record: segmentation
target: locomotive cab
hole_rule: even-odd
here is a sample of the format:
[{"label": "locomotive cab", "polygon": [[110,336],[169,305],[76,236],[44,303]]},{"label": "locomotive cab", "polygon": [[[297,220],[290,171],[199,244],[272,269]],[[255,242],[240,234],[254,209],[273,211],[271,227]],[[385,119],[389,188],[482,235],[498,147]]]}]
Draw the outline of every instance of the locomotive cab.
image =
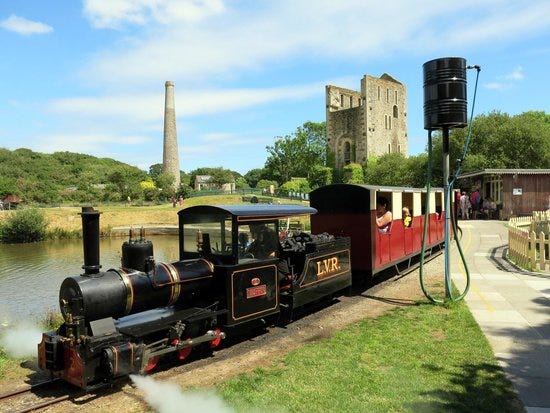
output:
[{"label": "locomotive cab", "polygon": [[327,234],[318,236],[302,233],[290,238],[281,229],[280,222],[290,217],[308,216],[317,212],[314,208],[297,205],[221,205],[217,206],[195,206],[179,211],[180,259],[185,260],[202,257],[215,264],[215,287],[224,300],[220,307],[225,307],[227,312],[221,318],[220,323],[224,329],[244,326],[252,322],[263,322],[269,316],[279,316],[281,311],[295,308],[326,297],[351,285],[350,247],[349,238],[335,238]]}]

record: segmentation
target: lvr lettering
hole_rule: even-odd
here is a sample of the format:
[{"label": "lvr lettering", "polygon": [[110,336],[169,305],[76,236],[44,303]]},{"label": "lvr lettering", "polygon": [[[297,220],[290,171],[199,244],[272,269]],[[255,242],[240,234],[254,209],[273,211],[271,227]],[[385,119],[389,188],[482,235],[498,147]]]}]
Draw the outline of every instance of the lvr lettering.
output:
[{"label": "lvr lettering", "polygon": [[339,264],[338,257],[333,257],[331,258],[325,259],[321,261],[317,261],[317,277],[321,277],[326,275],[337,271],[341,269]]}]

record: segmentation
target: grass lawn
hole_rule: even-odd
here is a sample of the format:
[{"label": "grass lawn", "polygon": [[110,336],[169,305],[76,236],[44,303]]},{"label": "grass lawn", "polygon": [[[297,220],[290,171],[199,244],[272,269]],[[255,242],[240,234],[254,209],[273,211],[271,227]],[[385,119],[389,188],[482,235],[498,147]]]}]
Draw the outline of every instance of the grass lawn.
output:
[{"label": "grass lawn", "polygon": [[256,370],[253,374],[244,374],[223,384],[219,389],[224,398],[239,411],[336,412],[443,412],[516,412],[523,411],[515,397],[515,392],[496,361],[491,349],[465,304],[461,302],[446,306],[426,304],[400,308],[375,319],[369,319],[340,331],[329,339],[304,346],[288,355],[273,368]]}]

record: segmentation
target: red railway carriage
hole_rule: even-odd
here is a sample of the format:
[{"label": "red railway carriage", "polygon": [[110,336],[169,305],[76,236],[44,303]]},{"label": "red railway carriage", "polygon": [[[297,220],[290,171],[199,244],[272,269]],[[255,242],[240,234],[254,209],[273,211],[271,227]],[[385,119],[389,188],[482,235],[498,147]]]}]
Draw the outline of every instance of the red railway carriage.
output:
[{"label": "red railway carriage", "polygon": [[[410,266],[413,258],[419,255],[421,249],[425,206],[428,201],[428,237],[426,241],[426,247],[428,254],[441,248],[444,240],[444,224],[445,214],[442,188],[433,189],[427,202],[425,189],[421,189],[351,184],[335,184],[318,188],[310,193],[310,205],[319,212],[311,217],[311,228],[313,233],[327,232],[336,235],[349,236],[351,240],[351,259],[353,273],[373,275],[390,267],[405,268]],[[376,202],[382,196],[389,202],[388,210],[392,212],[393,219],[385,233],[380,232],[376,223]],[[412,219],[407,227],[404,223],[402,209],[407,206]]]}]

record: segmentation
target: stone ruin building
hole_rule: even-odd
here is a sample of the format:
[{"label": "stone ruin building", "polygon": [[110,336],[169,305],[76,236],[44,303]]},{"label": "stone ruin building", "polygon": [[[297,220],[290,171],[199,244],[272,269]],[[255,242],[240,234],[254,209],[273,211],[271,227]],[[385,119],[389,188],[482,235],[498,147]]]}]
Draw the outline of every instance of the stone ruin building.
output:
[{"label": "stone ruin building", "polygon": [[366,75],[361,79],[361,90],[357,91],[331,85],[326,85],[326,120],[327,142],[330,149],[335,155],[335,167],[340,168],[350,163],[364,164],[370,156],[380,156],[387,153],[401,153],[407,156],[408,150],[406,92],[405,85],[385,73],[379,78]]}]

